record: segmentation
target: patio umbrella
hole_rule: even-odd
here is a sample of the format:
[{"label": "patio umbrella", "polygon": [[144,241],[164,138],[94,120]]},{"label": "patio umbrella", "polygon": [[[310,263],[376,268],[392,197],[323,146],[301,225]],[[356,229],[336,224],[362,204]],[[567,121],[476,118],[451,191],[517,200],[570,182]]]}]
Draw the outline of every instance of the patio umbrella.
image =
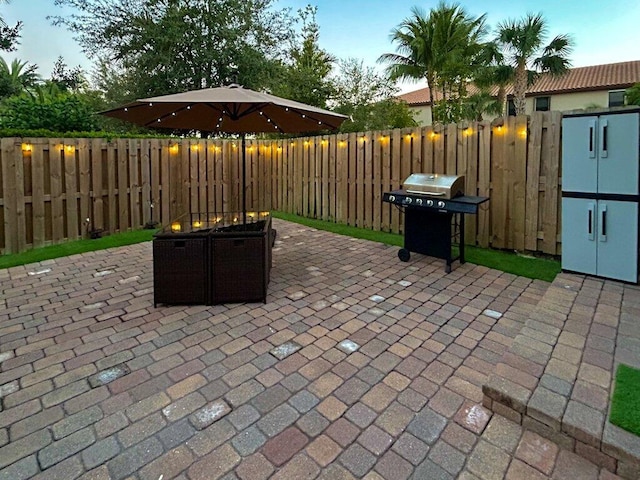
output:
[{"label": "patio umbrella", "polygon": [[101,113],[105,115],[152,128],[188,130],[196,130],[204,132],[241,134],[242,140],[242,196],[243,222],[246,223],[246,148],[245,137],[247,133],[306,133],[337,129],[347,117],[330,111],[268,94],[250,90],[236,84],[227,86],[203,89],[143,99]]}]

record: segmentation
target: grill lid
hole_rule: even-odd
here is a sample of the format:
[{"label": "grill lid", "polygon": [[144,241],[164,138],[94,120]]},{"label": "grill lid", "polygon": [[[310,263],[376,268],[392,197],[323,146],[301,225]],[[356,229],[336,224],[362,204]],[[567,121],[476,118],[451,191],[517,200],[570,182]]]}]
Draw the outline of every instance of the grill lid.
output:
[{"label": "grill lid", "polygon": [[453,198],[460,195],[464,195],[464,176],[423,173],[413,173],[403,183],[404,189],[409,193],[436,196],[444,198]]}]

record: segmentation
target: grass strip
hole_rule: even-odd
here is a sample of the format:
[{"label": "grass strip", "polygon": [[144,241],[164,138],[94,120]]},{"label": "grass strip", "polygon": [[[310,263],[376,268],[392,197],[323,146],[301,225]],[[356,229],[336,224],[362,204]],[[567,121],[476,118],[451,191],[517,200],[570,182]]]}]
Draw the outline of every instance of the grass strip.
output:
[{"label": "grass strip", "polygon": [[[562,269],[559,261],[519,255],[511,252],[467,246],[465,246],[465,258],[467,262],[480,265],[532,279],[537,279],[551,282]],[[404,245],[404,239],[402,235],[365,229],[308,218],[286,213],[273,211],[273,217],[342,235],[369,240],[389,245],[401,247]]]},{"label": "grass strip", "polygon": [[640,436],[640,370],[628,366],[620,363],[616,371],[614,391],[611,404],[610,415],[610,421],[615,425],[636,435]]},{"label": "grass strip", "polygon": [[106,236],[96,239],[86,239],[48,246],[31,250],[16,254],[4,255],[0,256],[0,269],[23,265],[61,257],[109,248],[129,245],[152,240],[153,235],[157,230],[147,229],[142,229],[129,232],[118,233]]}]

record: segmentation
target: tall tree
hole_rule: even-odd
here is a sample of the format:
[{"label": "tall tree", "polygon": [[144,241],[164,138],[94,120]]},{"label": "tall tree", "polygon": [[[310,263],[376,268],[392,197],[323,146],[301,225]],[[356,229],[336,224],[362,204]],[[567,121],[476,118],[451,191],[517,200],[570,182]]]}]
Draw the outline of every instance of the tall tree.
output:
[{"label": "tall tree", "polygon": [[394,83],[387,77],[379,75],[370,67],[364,67],[362,60],[351,58],[339,62],[339,73],[333,80],[335,91],[333,102],[336,106],[334,110],[350,117],[350,120],[345,121],[340,128],[340,132],[353,132],[408,127],[417,125],[412,113],[405,102],[398,101],[394,96],[398,90]]},{"label": "tall tree", "polygon": [[334,56],[319,47],[319,26],[316,21],[317,7],[308,6],[298,12],[302,25],[300,33],[292,38],[291,45],[281,79],[273,89],[275,94],[311,105],[326,108],[327,102],[333,95],[333,89],[329,77],[337,60]]},{"label": "tall tree", "polygon": [[[22,21],[17,22],[15,26],[12,27],[8,25],[4,19],[4,17],[0,16],[0,50],[9,51],[15,51],[20,35],[20,31],[22,27]],[[6,4],[10,3],[10,0],[0,0],[0,4],[4,3]]]},{"label": "tall tree", "polygon": [[396,53],[382,55],[378,61],[388,64],[387,71],[391,79],[426,79],[430,90],[430,99],[434,121],[441,122],[455,120],[462,114],[462,99],[466,94],[466,87],[480,51],[480,40],[485,31],[485,15],[475,18],[471,16],[458,4],[449,4],[442,2],[427,15],[421,8],[412,7],[412,15],[391,32],[391,41],[396,44]]},{"label": "tall tree", "polygon": [[61,55],[56,61],[53,68],[50,81],[56,84],[62,91],[77,92],[89,85],[81,67],[77,66],[73,68],[68,67]]},{"label": "tall tree", "polygon": [[73,7],[79,13],[64,17],[54,17],[54,23],[65,25],[73,32],[85,52],[92,58],[102,58],[134,73],[137,81],[136,97],[163,94],[223,84],[230,81],[235,70],[241,83],[252,88],[263,88],[274,75],[275,61],[283,54],[283,45],[291,34],[291,21],[288,10],[276,10],[273,5],[276,0],[56,0],[56,4]]},{"label": "tall tree", "polygon": [[572,39],[567,35],[559,35],[552,39],[548,44],[544,45],[548,31],[546,22],[542,15],[530,13],[520,19],[511,19],[503,22],[498,25],[497,43],[503,48],[506,62],[514,68],[514,101],[517,115],[525,114],[525,94],[528,86],[534,82],[538,74],[547,72],[553,75],[563,75],[571,66],[569,58],[573,44]]}]

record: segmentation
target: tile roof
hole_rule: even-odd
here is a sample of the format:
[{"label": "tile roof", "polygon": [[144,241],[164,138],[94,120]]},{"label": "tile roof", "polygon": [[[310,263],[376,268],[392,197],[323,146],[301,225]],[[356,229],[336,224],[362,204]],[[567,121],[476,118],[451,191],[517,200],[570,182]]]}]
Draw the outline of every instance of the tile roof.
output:
[{"label": "tile roof", "polygon": [[[608,90],[622,88],[627,88],[640,81],[640,60],[575,68],[569,70],[566,74],[560,77],[555,77],[549,74],[541,74],[534,84],[527,91],[526,96],[533,96],[542,94],[565,93],[584,91]],[[411,105],[429,104],[429,88],[427,87],[397,96]],[[513,89],[510,85],[506,90],[507,95],[513,95]],[[470,93],[476,91],[472,85],[469,89]],[[494,88],[491,93],[495,95],[498,88]]]}]

